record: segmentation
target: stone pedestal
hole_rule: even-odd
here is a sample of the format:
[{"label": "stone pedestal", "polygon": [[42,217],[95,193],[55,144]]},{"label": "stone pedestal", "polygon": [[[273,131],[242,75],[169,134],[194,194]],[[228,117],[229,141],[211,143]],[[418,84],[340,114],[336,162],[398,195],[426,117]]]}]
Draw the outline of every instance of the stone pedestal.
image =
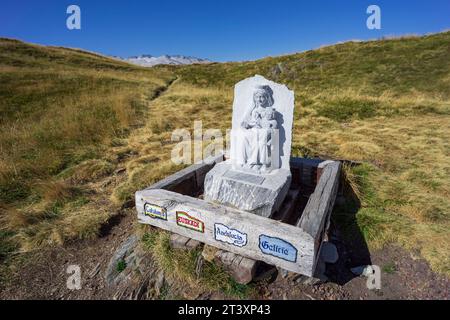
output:
[{"label": "stone pedestal", "polygon": [[211,171],[207,173],[205,180],[205,192],[204,197],[206,201],[214,202],[233,207],[265,217],[271,217],[273,213],[279,209],[289,190],[291,182],[291,174],[290,170],[284,169],[278,169],[273,171],[269,174],[261,174],[257,175],[249,172],[243,172],[233,169],[231,160],[217,164]]}]

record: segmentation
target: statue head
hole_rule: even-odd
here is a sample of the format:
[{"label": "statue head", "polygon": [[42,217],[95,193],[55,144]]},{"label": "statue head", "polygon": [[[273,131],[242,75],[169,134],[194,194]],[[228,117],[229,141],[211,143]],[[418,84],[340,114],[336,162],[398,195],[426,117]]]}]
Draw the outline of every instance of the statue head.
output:
[{"label": "statue head", "polygon": [[255,107],[262,107],[264,108],[273,106],[274,102],[272,89],[267,85],[259,85],[261,86],[257,86],[253,95],[254,108]]}]

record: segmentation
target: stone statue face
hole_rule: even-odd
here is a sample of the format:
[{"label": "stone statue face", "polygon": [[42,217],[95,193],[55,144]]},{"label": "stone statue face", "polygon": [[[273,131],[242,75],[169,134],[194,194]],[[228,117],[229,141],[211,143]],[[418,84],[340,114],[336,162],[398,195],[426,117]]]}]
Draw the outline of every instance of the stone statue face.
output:
[{"label": "stone statue face", "polygon": [[267,94],[263,91],[259,90],[255,92],[254,97],[255,106],[257,107],[261,107],[265,108],[269,106],[269,100]]}]

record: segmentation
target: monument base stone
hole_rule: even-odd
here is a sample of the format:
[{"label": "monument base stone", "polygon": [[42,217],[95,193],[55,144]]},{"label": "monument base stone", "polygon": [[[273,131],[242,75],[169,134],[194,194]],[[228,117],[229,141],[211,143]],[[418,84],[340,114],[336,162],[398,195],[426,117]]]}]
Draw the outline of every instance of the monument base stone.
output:
[{"label": "monument base stone", "polygon": [[207,201],[214,202],[233,207],[262,216],[268,218],[279,209],[289,190],[291,182],[291,174],[290,170],[284,169],[277,169],[266,175],[262,174],[258,175],[233,169],[231,160],[225,162],[219,163],[208,172],[205,179],[204,187],[205,191],[204,198]]}]

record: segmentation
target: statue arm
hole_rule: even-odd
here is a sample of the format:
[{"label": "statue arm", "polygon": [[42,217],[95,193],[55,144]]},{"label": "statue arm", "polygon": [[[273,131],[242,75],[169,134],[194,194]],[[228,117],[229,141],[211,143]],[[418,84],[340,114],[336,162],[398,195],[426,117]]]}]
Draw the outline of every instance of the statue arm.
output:
[{"label": "statue arm", "polygon": [[258,119],[255,120],[254,110],[253,110],[249,112],[251,113],[247,113],[244,119],[241,124],[241,127],[245,129],[249,129],[259,125],[259,123]]}]

